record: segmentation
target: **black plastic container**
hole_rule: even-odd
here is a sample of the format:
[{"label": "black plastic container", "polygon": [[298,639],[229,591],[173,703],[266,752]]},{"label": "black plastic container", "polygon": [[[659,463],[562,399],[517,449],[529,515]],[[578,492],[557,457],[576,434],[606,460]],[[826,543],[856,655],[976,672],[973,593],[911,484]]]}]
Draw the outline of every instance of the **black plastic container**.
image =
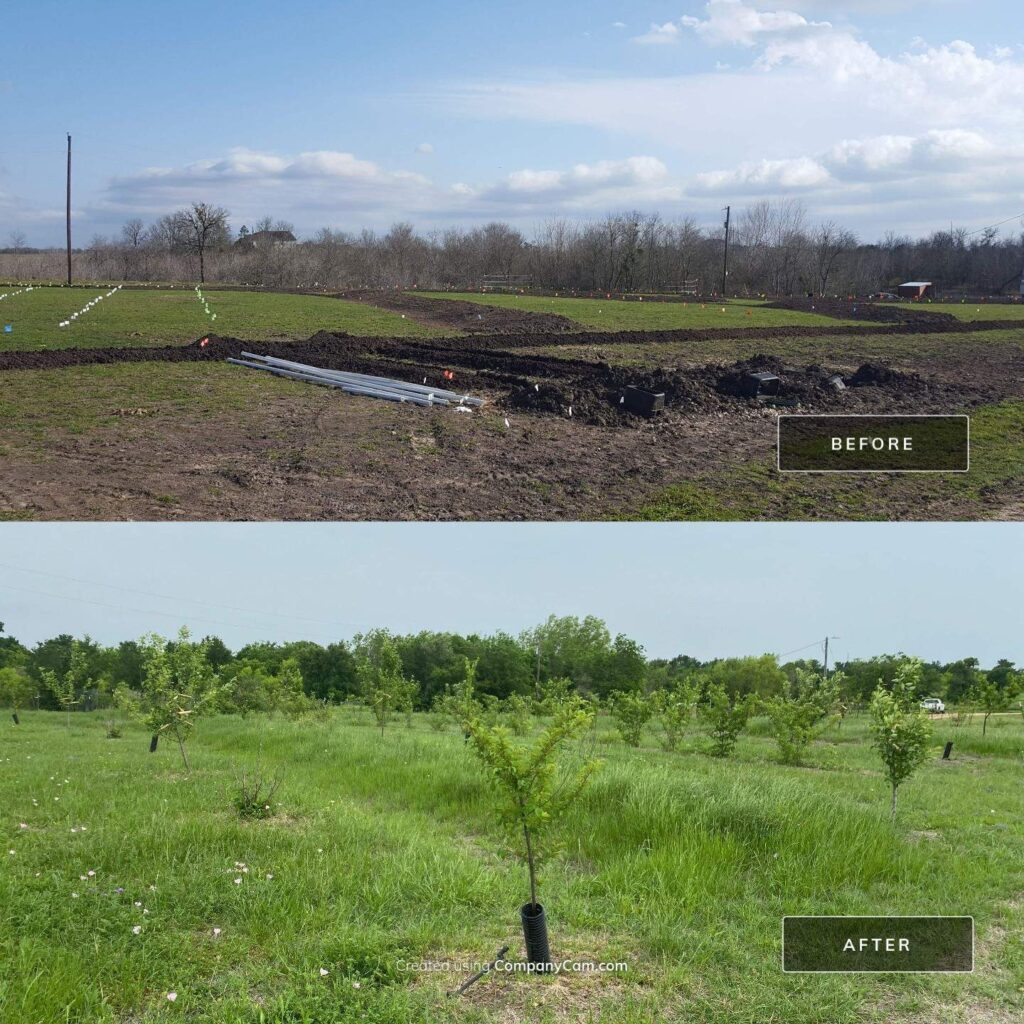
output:
[{"label": "black plastic container", "polygon": [[160,735],[156,734],[152,736],[149,751],[150,749],[150,753],[156,752],[158,743],[159,736]]},{"label": "black plastic container", "polygon": [[663,411],[665,407],[665,394],[652,392],[633,386],[627,386],[622,393],[622,403],[625,409],[636,414],[647,416]]},{"label": "black plastic container", "polygon": [[749,397],[775,396],[779,394],[780,380],[778,376],[769,372],[751,372],[744,377],[742,386],[744,394]]},{"label": "black plastic container", "polygon": [[545,914],[543,905],[526,903],[521,908],[521,917],[526,948],[526,958],[528,963],[534,966],[535,970],[545,972],[551,969],[552,965]]}]

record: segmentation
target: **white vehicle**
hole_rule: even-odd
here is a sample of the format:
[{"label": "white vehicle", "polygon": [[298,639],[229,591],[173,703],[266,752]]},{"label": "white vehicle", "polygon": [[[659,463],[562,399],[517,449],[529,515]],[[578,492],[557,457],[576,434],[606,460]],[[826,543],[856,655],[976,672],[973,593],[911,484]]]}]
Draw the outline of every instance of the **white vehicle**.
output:
[{"label": "white vehicle", "polygon": [[920,706],[921,708],[933,714],[940,714],[945,712],[945,703],[939,698],[932,697],[922,700]]}]

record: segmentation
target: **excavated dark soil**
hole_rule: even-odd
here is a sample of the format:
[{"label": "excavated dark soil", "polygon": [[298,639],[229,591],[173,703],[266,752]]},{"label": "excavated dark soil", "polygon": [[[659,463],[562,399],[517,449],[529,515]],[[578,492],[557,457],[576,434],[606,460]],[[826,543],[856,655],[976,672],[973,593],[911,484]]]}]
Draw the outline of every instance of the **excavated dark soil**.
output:
[{"label": "excavated dark soil", "polygon": [[961,323],[952,314],[921,309],[904,305],[882,305],[867,301],[851,299],[807,298],[791,297],[767,303],[769,308],[819,314],[840,319],[863,320],[869,322],[913,325],[918,331],[926,325],[938,326],[942,325],[949,326]]},{"label": "excavated dark soil", "polygon": [[[0,354],[0,369],[25,369],[137,361],[222,361],[248,351],[328,368],[375,374],[483,394],[498,406],[523,412],[571,417],[585,423],[615,426],[637,426],[643,419],[624,410],[621,392],[629,385],[665,395],[667,410],[691,415],[723,412],[768,404],[809,409],[877,408],[898,406],[910,399],[927,407],[970,404],[991,398],[990,388],[963,386],[869,363],[843,378],[847,388],[838,390],[832,382],[839,370],[816,365],[792,366],[772,356],[761,355],[726,366],[640,368],[485,347],[465,341],[360,338],[320,331],[304,342],[259,343],[210,335],[184,347],[81,349]],[[749,374],[760,371],[775,373],[780,379],[779,395],[766,398],[749,397]],[[444,379],[443,371],[453,373],[453,379]],[[239,373],[262,372],[240,368]]]},{"label": "excavated dark soil", "polygon": [[440,299],[400,292],[373,292],[357,291],[342,293],[335,297],[364,303],[403,314],[424,325],[454,328],[469,334],[546,334],[579,331],[580,325],[568,318],[556,314],[525,311],[460,300]]}]

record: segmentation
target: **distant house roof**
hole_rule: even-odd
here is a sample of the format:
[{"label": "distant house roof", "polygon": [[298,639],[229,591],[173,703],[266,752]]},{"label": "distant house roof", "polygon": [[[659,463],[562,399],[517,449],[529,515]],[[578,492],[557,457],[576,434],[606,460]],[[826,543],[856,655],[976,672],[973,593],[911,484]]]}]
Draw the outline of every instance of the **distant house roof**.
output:
[{"label": "distant house roof", "polygon": [[934,283],[930,281],[909,281],[902,284],[898,287],[926,287],[930,286]]},{"label": "distant house roof", "polygon": [[297,240],[291,231],[268,230],[249,233],[239,238],[234,244],[239,247],[254,247],[262,243],[279,244],[295,243]]}]

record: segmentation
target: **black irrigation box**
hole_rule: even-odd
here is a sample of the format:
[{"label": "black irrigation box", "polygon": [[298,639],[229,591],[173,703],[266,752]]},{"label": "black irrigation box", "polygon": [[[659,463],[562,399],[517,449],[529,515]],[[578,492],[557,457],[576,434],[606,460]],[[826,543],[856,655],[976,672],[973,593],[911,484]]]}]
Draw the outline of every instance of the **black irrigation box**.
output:
[{"label": "black irrigation box", "polygon": [[743,380],[743,392],[749,397],[773,396],[778,394],[781,382],[778,376],[769,372],[753,372],[747,374]]},{"label": "black irrigation box", "polygon": [[665,409],[665,394],[661,392],[655,393],[632,386],[627,386],[622,393],[622,403],[627,410],[640,415],[650,416]]}]

